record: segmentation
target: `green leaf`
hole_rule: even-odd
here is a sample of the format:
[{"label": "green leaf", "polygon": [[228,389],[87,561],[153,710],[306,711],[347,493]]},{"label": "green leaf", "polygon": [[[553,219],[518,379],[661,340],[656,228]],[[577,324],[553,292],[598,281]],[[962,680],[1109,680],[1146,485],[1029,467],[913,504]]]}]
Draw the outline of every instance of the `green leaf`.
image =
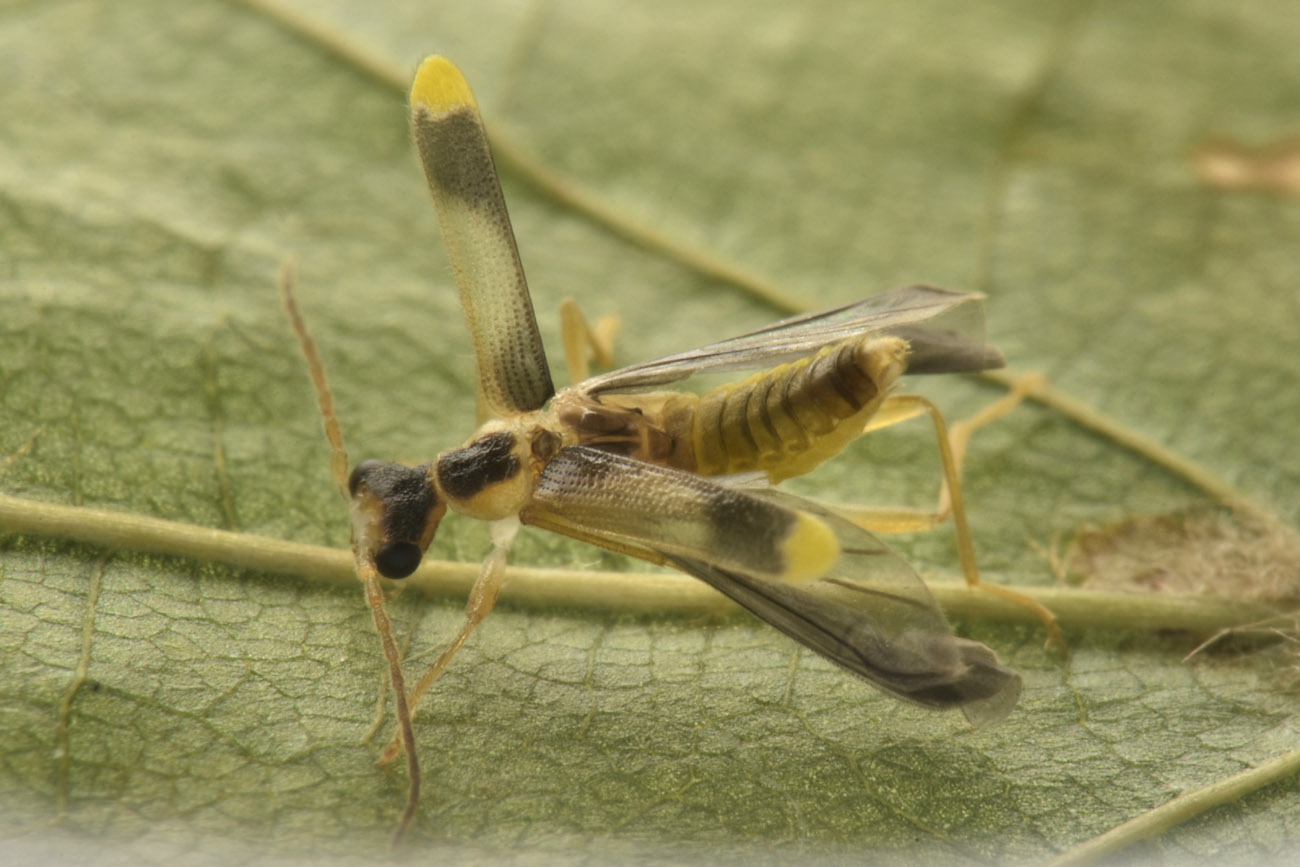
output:
[{"label": "green leaf", "polygon": [[[1195,639],[1107,629],[1071,632],[1068,665],[1041,651],[1041,629],[961,623],[1026,675],[1025,697],[1011,718],[987,732],[895,704],[750,620],[606,615],[502,605],[459,656],[416,720],[426,791],[410,841],[394,855],[385,851],[406,782],[373,766],[392,719],[364,745],[384,692],[383,664],[360,590],[67,541],[3,536],[0,549],[0,830],[23,856],[198,863],[239,859],[730,860],[958,861],[1044,858],[1192,789],[1291,749],[1298,722],[1293,701],[1247,661],[1180,662]],[[299,6],[340,41],[401,69],[443,52],[465,69],[488,119],[557,174],[598,192],[622,214],[768,277],[808,307],[847,301],[911,281],[987,291],[991,336],[1019,369],[1045,371],[1056,386],[1231,482],[1293,524],[1300,504],[1297,199],[1282,191],[1219,190],[1199,178],[1190,155],[1212,134],[1261,144],[1292,133],[1300,103],[1300,22],[1289,3],[997,4],[490,4],[372,6],[337,0]],[[0,487],[10,494],[341,548],[347,531],[302,362],[280,312],[273,275],[285,255],[298,257],[301,300],[328,365],[352,457],[425,459],[473,432],[473,360],[408,135],[403,95],[327,47],[239,4],[87,1],[9,4],[0,27],[0,192]],[[1023,407],[974,440],[966,495],[982,566],[1006,584],[1052,583],[1042,546],[1082,525],[1205,504],[1199,491],[1148,461],[1044,408]],[[544,335],[556,346],[558,300],[572,293],[590,314],[621,313],[620,360],[628,363],[757,326],[783,312],[567,208],[508,165],[504,183]],[[828,499],[930,504],[939,480],[932,438],[922,425],[879,432],[794,489]],[[1281,783],[1170,832],[1141,853],[1174,862],[1287,854],[1300,818],[1295,782]],[[403,596],[390,608],[416,670],[458,627],[463,602]],[[522,564],[621,568],[621,559],[535,532],[514,553]],[[925,573],[956,571],[949,530],[899,540],[898,547]],[[474,562],[486,551],[484,528],[448,519],[436,544],[439,557]],[[999,395],[974,381],[922,384],[954,418]]]}]

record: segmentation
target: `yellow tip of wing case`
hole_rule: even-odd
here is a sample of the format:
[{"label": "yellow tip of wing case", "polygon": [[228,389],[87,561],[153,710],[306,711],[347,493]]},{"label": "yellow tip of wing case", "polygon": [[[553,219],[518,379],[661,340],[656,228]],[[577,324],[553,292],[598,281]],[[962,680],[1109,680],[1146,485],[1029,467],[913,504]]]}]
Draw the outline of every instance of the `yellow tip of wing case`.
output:
[{"label": "yellow tip of wing case", "polygon": [[410,99],[412,108],[422,108],[436,114],[448,112],[463,107],[476,108],[476,102],[469,86],[459,69],[450,61],[443,57],[435,55],[427,58],[421,65],[412,84]]},{"label": "yellow tip of wing case", "polygon": [[840,547],[834,533],[824,522],[805,512],[797,512],[798,519],[781,546],[785,567],[781,578],[788,583],[800,583],[817,579],[826,575],[839,559]]}]

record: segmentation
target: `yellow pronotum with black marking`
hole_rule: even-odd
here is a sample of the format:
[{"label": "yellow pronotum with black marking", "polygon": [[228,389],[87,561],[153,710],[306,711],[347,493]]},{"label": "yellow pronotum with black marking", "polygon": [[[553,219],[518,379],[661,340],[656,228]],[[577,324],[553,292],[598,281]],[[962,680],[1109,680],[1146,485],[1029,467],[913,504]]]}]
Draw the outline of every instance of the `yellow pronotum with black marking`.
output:
[{"label": "yellow pronotum with black marking", "polygon": [[[978,370],[1002,363],[996,350],[946,322],[961,313],[978,315],[980,295],[913,286],[830,311],[793,318],[741,337],[597,376],[555,392],[497,176],[473,95],[457,68],[437,56],[422,64],[411,91],[412,126],[476,350],[481,397],[493,417],[463,446],[420,466],[364,461],[351,475],[354,546],[360,558],[391,578],[413,572],[446,509],[492,522],[496,544],[473,595],[467,624],[454,648],[492,606],[508,546],[519,523],[534,525],[657,563],[670,564],[702,579],[803,644],[899,697],[933,708],[959,707],[977,723],[998,719],[1016,704],[1021,681],[984,645],[955,637],[923,584],[905,563],[861,527],[818,505],[735,479],[735,474],[765,477],[771,483],[804,473],[836,454],[861,433],[903,373]],[[693,374],[758,369],[749,378],[699,394],[668,389]]]}]

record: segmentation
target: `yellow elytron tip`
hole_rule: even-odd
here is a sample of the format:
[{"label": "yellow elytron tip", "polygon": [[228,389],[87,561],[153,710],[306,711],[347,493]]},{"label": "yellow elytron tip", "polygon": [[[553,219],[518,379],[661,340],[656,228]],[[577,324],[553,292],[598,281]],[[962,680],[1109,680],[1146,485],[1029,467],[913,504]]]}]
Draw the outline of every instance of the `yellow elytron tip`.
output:
[{"label": "yellow elytron tip", "polygon": [[463,107],[478,109],[473,94],[461,71],[449,59],[435,55],[425,59],[416,74],[410,91],[410,103],[413,109],[422,108],[436,114],[445,113]]},{"label": "yellow elytron tip", "polygon": [[786,564],[780,578],[789,583],[799,583],[824,577],[838,560],[841,552],[838,540],[828,525],[814,516],[803,512],[798,512],[796,522],[780,546]]}]

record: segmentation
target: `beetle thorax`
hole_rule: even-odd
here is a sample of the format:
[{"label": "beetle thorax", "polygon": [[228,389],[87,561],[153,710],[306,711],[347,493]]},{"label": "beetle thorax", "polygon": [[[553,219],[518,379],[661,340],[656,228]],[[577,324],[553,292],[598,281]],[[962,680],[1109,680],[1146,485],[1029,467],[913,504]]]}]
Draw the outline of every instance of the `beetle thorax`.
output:
[{"label": "beetle thorax", "polygon": [[492,521],[518,514],[527,503],[531,488],[527,442],[520,426],[501,423],[492,423],[484,428],[462,448],[440,454],[435,465],[435,479],[443,497],[454,511],[477,519]]}]

